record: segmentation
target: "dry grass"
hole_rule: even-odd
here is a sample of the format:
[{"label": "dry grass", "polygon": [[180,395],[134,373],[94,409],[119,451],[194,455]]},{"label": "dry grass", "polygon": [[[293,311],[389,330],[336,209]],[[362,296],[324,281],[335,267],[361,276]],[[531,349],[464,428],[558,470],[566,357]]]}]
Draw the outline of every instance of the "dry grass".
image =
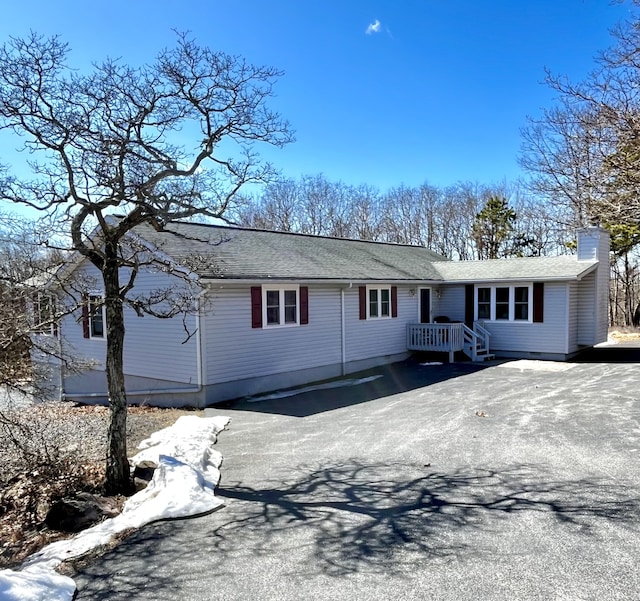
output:
[{"label": "dry grass", "polygon": [[609,338],[615,341],[622,342],[640,341],[640,328],[637,328],[629,326],[616,326],[609,330]]},{"label": "dry grass", "polygon": [[[3,458],[3,468],[0,474],[0,567],[15,567],[29,555],[49,543],[70,536],[48,529],[44,523],[47,512],[53,502],[62,497],[80,491],[102,493],[106,447],[106,436],[109,414],[107,406],[77,406],[71,403],[46,403],[12,410],[31,427],[27,435],[35,439],[21,451],[5,436],[0,437],[0,453]],[[129,408],[127,424],[127,442],[129,454],[133,455],[139,443],[156,431],[171,425],[182,415],[195,413],[192,409],[165,409],[143,406]],[[121,506],[125,499],[120,497],[114,500]]]}]

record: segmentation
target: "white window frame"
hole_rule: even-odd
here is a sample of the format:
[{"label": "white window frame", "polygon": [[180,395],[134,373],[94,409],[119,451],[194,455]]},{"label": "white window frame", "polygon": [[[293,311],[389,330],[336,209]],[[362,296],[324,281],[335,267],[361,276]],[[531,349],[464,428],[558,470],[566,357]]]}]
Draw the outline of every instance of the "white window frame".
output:
[{"label": "white window frame", "polygon": [[[104,297],[101,293],[98,292],[94,293],[90,293],[87,297],[88,328],[89,332],[89,339],[96,340],[106,340],[106,309],[104,303]],[[103,335],[94,335],[93,321],[95,312],[92,311],[92,304],[96,304],[101,303],[99,309],[102,320],[102,327]]]},{"label": "white window frame", "polygon": [[[392,299],[391,286],[381,286],[366,286],[366,310],[367,320],[386,319],[391,319],[393,311],[392,306]],[[371,315],[370,308],[371,310],[370,293],[373,289],[377,291],[377,315]],[[381,315],[382,309],[382,296],[381,291],[385,290],[388,291],[388,315]]]},{"label": "white window frame", "polygon": [[[57,331],[56,325],[53,320],[55,314],[56,298],[53,294],[46,292],[38,292],[34,294],[33,305],[33,312],[34,334],[48,336],[55,336]],[[43,301],[48,303],[47,311],[48,315],[43,315]],[[36,327],[40,324],[45,324],[40,327]]]},{"label": "white window frame", "polygon": [[[293,284],[288,285],[274,285],[262,286],[262,321],[264,329],[295,327],[300,325],[300,296],[299,285]],[[267,292],[273,292],[276,291],[279,293],[279,323],[268,323],[267,314]],[[285,292],[294,291],[296,295],[296,317],[295,322],[285,323]]]},{"label": "white window frame", "polygon": [[[528,282],[523,283],[505,284],[476,284],[474,288],[474,320],[488,321],[498,323],[511,323],[522,324],[533,323],[533,284]],[[515,319],[515,288],[528,288],[528,319]],[[508,319],[496,319],[496,288],[509,288],[509,314]],[[490,318],[479,318],[478,313],[478,290],[482,288],[486,288],[490,289]]]}]

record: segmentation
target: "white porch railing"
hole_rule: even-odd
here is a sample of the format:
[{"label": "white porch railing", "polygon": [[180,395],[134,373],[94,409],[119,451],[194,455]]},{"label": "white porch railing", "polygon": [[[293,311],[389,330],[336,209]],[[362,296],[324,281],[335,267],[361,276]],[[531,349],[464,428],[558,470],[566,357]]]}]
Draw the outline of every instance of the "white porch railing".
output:
[{"label": "white porch railing", "polygon": [[463,350],[464,346],[464,336],[463,332],[464,324],[460,323],[423,323],[419,324],[407,324],[407,348],[411,350],[426,351],[449,352],[449,361],[453,362],[454,352]]},{"label": "white porch railing", "polygon": [[453,363],[455,351],[463,351],[474,361],[482,361],[493,357],[489,351],[490,332],[476,322],[473,329],[468,328],[462,323],[433,323],[407,324],[407,350],[445,352],[449,353],[449,361]]}]

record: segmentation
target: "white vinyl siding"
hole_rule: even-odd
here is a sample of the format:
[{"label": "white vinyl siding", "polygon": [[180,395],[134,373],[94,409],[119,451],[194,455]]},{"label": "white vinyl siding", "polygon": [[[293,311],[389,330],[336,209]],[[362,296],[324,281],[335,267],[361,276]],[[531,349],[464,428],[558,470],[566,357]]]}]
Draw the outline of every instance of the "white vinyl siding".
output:
[{"label": "white vinyl siding", "polygon": [[586,345],[594,345],[596,338],[596,272],[589,274],[582,280],[578,284],[577,296],[578,312],[578,323],[577,344],[581,346]]},{"label": "white vinyl siding", "polygon": [[568,303],[569,320],[567,326],[568,333],[567,350],[568,353],[575,353],[578,349],[578,282],[571,282],[568,286]]},{"label": "white vinyl siding", "polygon": [[463,322],[465,318],[465,286],[456,285],[441,286],[439,297],[437,293],[432,295],[432,313],[433,317],[444,316],[448,317],[452,321],[456,321]]},{"label": "white vinyl siding", "polygon": [[[506,351],[510,352],[553,353],[565,354],[567,346],[567,333],[566,320],[568,285],[564,283],[544,283],[544,321],[540,323],[534,323],[523,321],[497,321],[485,322],[485,326],[491,334],[490,347],[492,352]],[[532,315],[532,305],[528,310]]]},{"label": "white vinyl siding", "polygon": [[[566,337],[567,283],[544,283],[544,320],[541,324],[525,321],[484,321],[485,326],[491,334],[490,343],[491,351],[534,353],[566,353],[567,342]],[[445,315],[453,321],[465,321],[465,285],[450,285],[441,287],[441,297],[434,299],[434,315]],[[533,301],[531,291],[529,297],[529,318],[533,316]],[[483,287],[491,287],[490,283]],[[515,288],[521,285],[515,284]]]},{"label": "white vinyl siding", "polygon": [[[126,375],[139,376],[189,384],[197,384],[197,355],[196,348],[197,336],[192,336],[189,341],[183,344],[187,336],[186,328],[191,332],[195,332],[196,322],[195,316],[189,315],[183,320],[181,316],[170,319],[161,319],[150,316],[138,317],[133,310],[125,307],[124,371]],[[95,360],[94,369],[103,370],[106,347],[104,339],[84,339],[80,308],[75,314],[65,318],[61,331],[64,341],[69,344],[78,356]],[[181,280],[160,272],[141,271],[136,280],[134,292],[138,294],[179,285]],[[93,266],[86,262],[78,269],[92,279],[92,289],[99,275]],[[123,271],[121,279],[126,277]]]},{"label": "white vinyl siding", "polygon": [[[84,360],[90,360],[93,364],[93,369],[104,370],[106,346],[103,339],[84,338],[83,331],[83,323],[82,310],[79,306],[74,313],[66,316],[62,319],[60,331],[63,348],[73,357]],[[99,273],[95,267],[86,260],[78,268],[75,275],[95,292],[99,293]],[[65,303],[73,302],[66,299]]]},{"label": "white vinyl siding", "polygon": [[[197,384],[197,349],[198,335],[192,335],[187,342],[187,337],[196,331],[196,315],[179,315],[170,319],[158,318],[148,315],[139,318],[133,310],[125,309],[125,325],[126,329],[124,354],[126,374],[154,378],[193,385]],[[139,294],[182,284],[180,279],[161,273],[140,272],[136,281],[134,293]]]},{"label": "white vinyl siding", "polygon": [[207,333],[206,340],[206,384],[212,384],[259,377],[328,365],[339,365],[341,361],[340,291],[337,287],[331,289],[309,286],[309,324],[298,327],[251,328],[251,291],[249,285],[227,288],[217,289],[208,295],[209,308],[205,320],[204,329]]},{"label": "white vinyl siding", "polygon": [[346,361],[348,362],[407,352],[406,337],[406,323],[415,323],[418,310],[418,293],[410,294],[410,287],[397,286],[397,304],[398,314],[396,318],[359,320],[359,299],[357,286],[345,291],[346,350]]}]

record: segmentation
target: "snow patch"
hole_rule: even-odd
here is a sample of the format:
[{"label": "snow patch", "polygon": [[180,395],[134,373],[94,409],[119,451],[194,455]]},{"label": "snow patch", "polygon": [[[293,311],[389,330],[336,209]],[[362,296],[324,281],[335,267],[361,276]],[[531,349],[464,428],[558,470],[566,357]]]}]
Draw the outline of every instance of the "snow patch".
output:
[{"label": "snow patch", "polygon": [[247,398],[247,402],[261,402],[269,400],[284,398],[313,391],[337,388],[348,386],[353,386],[376,380],[377,379],[383,377],[381,374],[357,379],[348,379],[338,380],[322,384],[300,388],[272,393],[260,396]]},{"label": "snow patch", "polygon": [[75,582],[71,578],[58,574],[51,570],[34,570],[26,571],[0,570],[0,600],[5,601],[68,601],[73,598],[76,588]]},{"label": "snow patch", "polygon": [[211,447],[217,441],[217,434],[225,428],[229,421],[228,417],[212,417],[182,416],[171,426],[155,433],[139,445],[141,451],[130,460],[133,465],[145,460],[153,461],[158,465],[148,486],[128,499],[121,514],[85,530],[73,538],[52,543],[27,559],[19,571],[0,570],[0,600],[5,601],[71,601],[76,590],[75,581],[56,573],[55,569],[64,561],[81,556],[95,548],[109,543],[115,535],[130,529],[137,529],[154,521],[195,516],[212,511],[224,504],[213,494],[220,477],[219,467],[223,456]]},{"label": "snow patch", "polygon": [[539,360],[530,360],[525,359],[503,363],[496,367],[508,368],[524,370],[528,370],[550,372],[563,372],[575,367],[575,364],[571,363]]}]

